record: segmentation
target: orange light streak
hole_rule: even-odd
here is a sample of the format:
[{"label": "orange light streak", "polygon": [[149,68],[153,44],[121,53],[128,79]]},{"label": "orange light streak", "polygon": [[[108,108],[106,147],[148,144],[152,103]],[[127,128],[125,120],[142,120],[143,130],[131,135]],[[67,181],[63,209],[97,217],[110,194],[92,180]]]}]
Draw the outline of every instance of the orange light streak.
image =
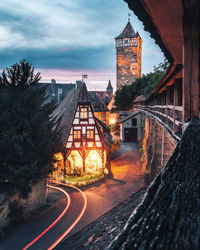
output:
[{"label": "orange light streak", "polygon": [[71,199],[68,193],[62,189],[58,187],[50,186],[52,185],[46,185],[49,186],[51,188],[56,189],[64,193],[67,198],[68,202],[67,205],[63,211],[57,219],[48,227],[40,234],[33,240],[27,245],[21,250],[25,250],[27,249],[37,241],[46,233],[63,217],[69,208],[69,207],[71,203]]},{"label": "orange light streak", "polygon": [[75,189],[81,193],[84,199],[84,204],[83,209],[82,209],[80,214],[79,215],[70,227],[55,241],[48,249],[48,250],[52,250],[55,246],[59,244],[66,235],[71,231],[81,218],[83,215],[86,209],[87,205],[87,200],[86,196],[82,190],[74,186],[69,185],[57,182],[52,182],[56,184],[65,186],[70,187]]}]

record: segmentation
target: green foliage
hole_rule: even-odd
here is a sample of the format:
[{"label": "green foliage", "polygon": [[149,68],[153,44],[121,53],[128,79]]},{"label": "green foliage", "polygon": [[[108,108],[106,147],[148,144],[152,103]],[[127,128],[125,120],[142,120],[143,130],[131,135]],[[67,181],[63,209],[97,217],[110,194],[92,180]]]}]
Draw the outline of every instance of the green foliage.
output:
[{"label": "green foliage", "polygon": [[30,63],[25,60],[21,60],[20,63],[17,63],[11,66],[11,68],[7,68],[4,70],[3,71],[0,78],[0,87],[11,87],[9,86],[16,87],[16,86],[21,87],[33,86],[35,85],[40,81],[41,77],[40,78],[40,73],[34,74],[34,68]]},{"label": "green foliage", "polygon": [[99,172],[100,173],[90,174],[89,174],[81,176],[77,175],[79,176],[76,176],[72,175],[74,176],[66,175],[64,177],[65,181],[79,182],[84,181],[92,180],[97,178],[101,178],[104,177],[103,173]]},{"label": "green foliage", "polygon": [[55,103],[53,102],[45,104],[45,87],[39,87],[37,84],[40,79],[40,74],[34,74],[34,69],[27,61],[23,60],[13,66],[9,69],[4,70],[0,78],[0,190],[4,192],[6,191],[11,192],[18,190],[23,197],[26,197],[31,190],[31,186],[46,177],[53,170],[54,154],[62,150],[61,139],[61,135],[60,131],[53,130],[54,122],[50,117],[55,108]]},{"label": "green foliage", "polygon": [[164,62],[159,64],[158,67],[154,67],[154,71],[147,74],[143,74],[141,78],[137,78],[133,83],[129,85],[124,85],[120,90],[119,88],[116,92],[115,99],[115,105],[117,110],[128,110],[131,108],[131,104],[132,102],[137,96],[142,95],[146,97],[149,95],[160,81],[164,75],[167,69],[169,64],[165,59]]}]

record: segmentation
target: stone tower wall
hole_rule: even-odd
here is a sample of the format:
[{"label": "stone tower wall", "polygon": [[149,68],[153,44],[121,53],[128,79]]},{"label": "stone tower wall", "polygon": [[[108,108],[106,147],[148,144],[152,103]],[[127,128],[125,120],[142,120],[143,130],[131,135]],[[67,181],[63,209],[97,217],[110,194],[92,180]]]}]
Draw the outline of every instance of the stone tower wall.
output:
[{"label": "stone tower wall", "polygon": [[117,54],[117,89],[121,88],[122,85],[127,85],[132,83],[136,78],[141,77],[141,60],[142,44],[142,40],[139,36],[138,39],[138,44],[137,46],[125,47],[118,47],[116,48]]}]

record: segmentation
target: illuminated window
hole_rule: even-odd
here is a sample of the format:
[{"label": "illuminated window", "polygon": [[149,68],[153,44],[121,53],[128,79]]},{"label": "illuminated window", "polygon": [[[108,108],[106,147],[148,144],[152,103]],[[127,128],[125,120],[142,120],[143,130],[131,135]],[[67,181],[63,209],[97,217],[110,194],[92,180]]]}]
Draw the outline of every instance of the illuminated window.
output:
[{"label": "illuminated window", "polygon": [[87,119],[88,117],[88,112],[87,107],[81,106],[80,109],[80,119]]},{"label": "illuminated window", "polygon": [[74,130],[74,139],[77,140],[81,139],[81,130]]},{"label": "illuminated window", "polygon": [[87,130],[87,139],[94,139],[94,130]]}]

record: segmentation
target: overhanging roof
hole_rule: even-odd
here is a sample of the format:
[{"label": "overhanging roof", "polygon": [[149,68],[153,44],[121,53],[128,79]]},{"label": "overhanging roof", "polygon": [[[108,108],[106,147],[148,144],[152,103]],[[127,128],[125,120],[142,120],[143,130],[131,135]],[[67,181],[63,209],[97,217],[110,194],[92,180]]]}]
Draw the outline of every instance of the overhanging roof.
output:
[{"label": "overhanging roof", "polygon": [[182,64],[182,50],[183,38],[182,23],[183,9],[181,0],[164,0],[166,1],[160,0],[123,0],[128,3],[129,8],[134,11],[138,18],[143,22],[145,30],[150,32],[151,36],[159,46],[165,55],[168,60],[172,63],[177,64]]}]

